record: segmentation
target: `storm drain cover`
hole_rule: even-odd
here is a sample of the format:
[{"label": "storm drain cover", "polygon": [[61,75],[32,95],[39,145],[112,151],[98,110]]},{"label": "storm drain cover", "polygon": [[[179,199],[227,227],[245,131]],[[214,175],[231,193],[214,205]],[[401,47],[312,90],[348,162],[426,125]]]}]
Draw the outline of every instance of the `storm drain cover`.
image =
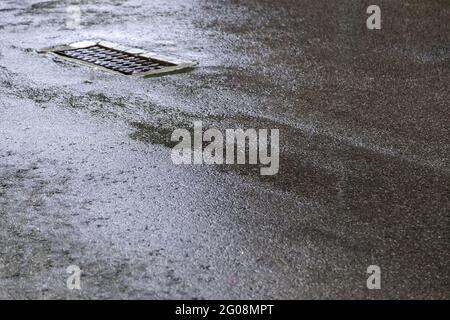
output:
[{"label": "storm drain cover", "polygon": [[112,72],[128,75],[137,75],[141,76],[160,75],[194,67],[196,64],[195,62],[166,57],[139,49],[127,47],[107,41],[83,41],[70,44],[41,49],[39,52],[51,54],[60,58],[77,63],[91,66]]}]

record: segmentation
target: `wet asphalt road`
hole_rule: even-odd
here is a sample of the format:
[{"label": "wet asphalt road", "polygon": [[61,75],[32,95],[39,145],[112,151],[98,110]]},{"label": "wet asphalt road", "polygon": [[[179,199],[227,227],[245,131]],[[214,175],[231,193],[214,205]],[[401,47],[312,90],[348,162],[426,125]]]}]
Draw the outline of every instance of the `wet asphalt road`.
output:
[{"label": "wet asphalt road", "polygon": [[[264,298],[450,298],[449,144],[450,2],[445,0],[399,1],[376,1],[382,10],[382,31],[368,31],[365,26],[367,1],[250,1],[121,1],[34,1],[4,0],[0,4],[0,298],[197,298]],[[176,128],[190,125],[196,119],[216,128],[280,128],[280,173],[274,177],[262,177],[251,166],[173,166],[166,136]],[[131,78],[64,63],[36,53],[36,49],[62,43],[98,38],[198,61],[200,65],[192,72],[148,79]],[[81,291],[67,290],[65,268],[74,263],[82,268]],[[382,290],[366,289],[366,268],[375,263],[382,271]],[[66,6],[78,4],[82,12],[79,30],[65,28]]]}]

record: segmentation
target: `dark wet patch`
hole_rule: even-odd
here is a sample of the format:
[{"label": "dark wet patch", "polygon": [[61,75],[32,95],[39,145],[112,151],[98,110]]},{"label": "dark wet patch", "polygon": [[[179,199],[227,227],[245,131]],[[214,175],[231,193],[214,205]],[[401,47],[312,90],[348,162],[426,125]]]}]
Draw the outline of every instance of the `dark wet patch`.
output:
[{"label": "dark wet patch", "polygon": [[52,9],[58,7],[61,3],[62,5],[62,1],[58,0],[53,0],[51,1],[46,1],[35,3],[31,5],[31,9],[35,10],[46,9]]},{"label": "dark wet patch", "polygon": [[19,8],[2,8],[1,10],[0,8],[0,12],[9,12],[19,10]]},{"label": "dark wet patch", "polygon": [[[130,134],[131,138],[144,142],[162,145],[171,148],[178,143],[170,141],[171,134],[177,129],[185,129],[189,131],[193,134],[193,125],[195,121],[202,121],[203,131],[211,128],[222,130],[235,128],[234,129],[274,128],[278,128],[282,125],[273,122],[267,119],[263,119],[250,116],[243,114],[236,114],[228,116],[221,115],[205,114],[183,111],[175,109],[171,109],[148,103],[143,106],[153,117],[147,121],[133,121],[129,123],[136,131]],[[204,142],[203,145],[204,147],[210,143]]]},{"label": "dark wet patch", "polygon": [[170,139],[172,132],[176,129],[181,127],[177,126],[177,127],[158,125],[149,123],[135,122],[131,122],[130,125],[136,130],[129,135],[133,139],[152,144],[163,145],[172,149],[178,142],[174,142]]},{"label": "dark wet patch", "polygon": [[29,98],[37,103],[45,103],[49,102],[56,97],[55,93],[48,90],[44,90],[36,88],[28,88],[30,89],[26,92]]}]

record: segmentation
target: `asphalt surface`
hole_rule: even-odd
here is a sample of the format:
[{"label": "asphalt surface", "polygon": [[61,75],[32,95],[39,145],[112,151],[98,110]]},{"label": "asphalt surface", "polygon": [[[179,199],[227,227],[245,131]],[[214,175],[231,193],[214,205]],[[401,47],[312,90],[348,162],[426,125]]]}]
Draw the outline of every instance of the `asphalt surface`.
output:
[{"label": "asphalt surface", "polygon": [[[288,0],[190,1],[34,1],[4,0],[0,5],[0,298],[48,299],[53,298],[225,299],[368,298],[450,298],[449,251],[450,238],[449,157],[450,2],[442,0],[402,1],[377,0],[382,10],[382,30],[370,31],[366,27],[368,1]],[[175,166],[171,160],[166,136],[177,127],[189,126],[195,119],[216,128],[280,128],[280,172],[274,176],[260,176],[253,166]],[[190,72],[147,79],[122,76],[59,61],[35,52],[39,48],[87,39],[102,39],[197,61],[200,65]],[[75,263],[82,269],[81,291],[66,289],[66,267]],[[66,9],[69,4],[81,7],[81,26],[74,31],[65,27]],[[381,290],[367,290],[367,266],[378,265],[381,269]]]}]

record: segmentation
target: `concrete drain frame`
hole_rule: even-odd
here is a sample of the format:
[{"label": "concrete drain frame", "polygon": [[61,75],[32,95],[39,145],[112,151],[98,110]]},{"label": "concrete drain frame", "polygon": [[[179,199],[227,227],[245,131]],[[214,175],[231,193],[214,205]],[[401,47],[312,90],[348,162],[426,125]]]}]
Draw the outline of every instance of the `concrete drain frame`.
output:
[{"label": "concrete drain frame", "polygon": [[67,61],[100,69],[105,71],[123,75],[146,77],[151,76],[157,76],[189,70],[198,64],[193,61],[181,60],[176,58],[163,56],[155,53],[135,48],[125,46],[112,42],[100,40],[90,40],[88,41],[82,41],[64,45],[60,45],[41,49],[37,52],[48,54]]}]

